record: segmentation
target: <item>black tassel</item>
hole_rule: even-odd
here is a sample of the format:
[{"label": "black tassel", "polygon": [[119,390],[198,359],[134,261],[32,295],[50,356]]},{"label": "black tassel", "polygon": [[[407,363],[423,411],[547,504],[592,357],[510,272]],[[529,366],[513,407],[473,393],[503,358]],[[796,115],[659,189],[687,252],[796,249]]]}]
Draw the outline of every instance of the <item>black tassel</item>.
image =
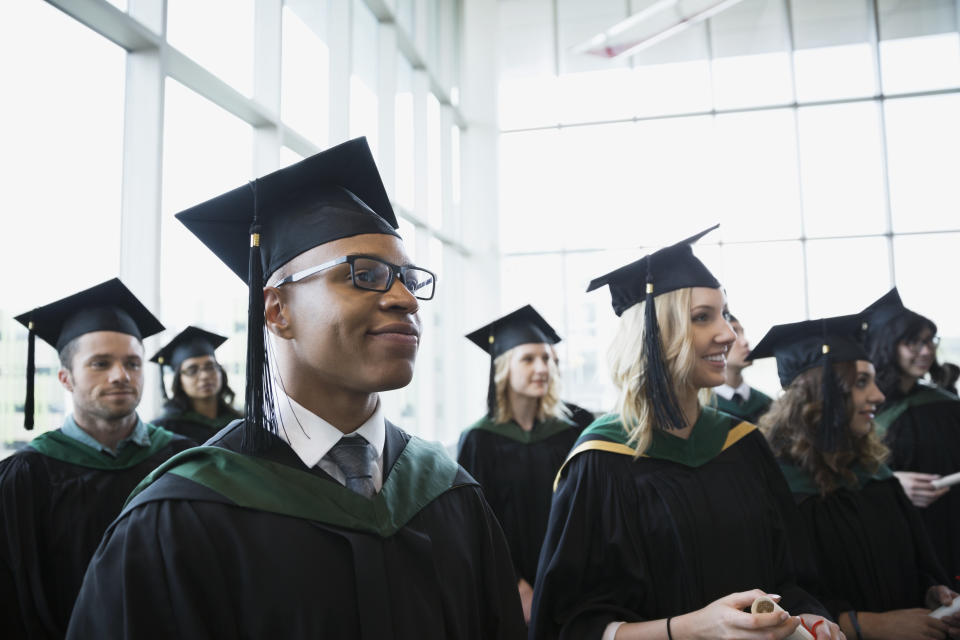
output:
[{"label": "black tassel", "polygon": [[160,369],[159,378],[159,383],[161,394],[164,400],[170,400],[165,386],[164,377],[164,373],[165,365],[162,358],[159,363],[159,371]]},{"label": "black tassel", "polygon": [[35,393],[35,333],[32,319],[28,324],[28,349],[26,371],[26,394],[24,406],[24,428],[31,431],[34,427]]},{"label": "black tassel", "polygon": [[659,428],[667,430],[678,430],[686,427],[687,423],[673,389],[670,374],[665,361],[659,325],[657,320],[651,272],[648,265],[648,272],[645,302],[645,339],[644,343],[645,359],[646,392],[653,411],[655,425]]},{"label": "black tassel", "polygon": [[829,348],[825,343],[824,348],[822,375],[822,415],[817,436],[817,446],[820,451],[830,453],[836,451],[840,433],[843,427],[844,417],[844,404],[841,390],[838,385],[832,364],[833,360],[829,352]]},{"label": "black tassel", "polygon": [[264,326],[263,273],[261,258],[260,241],[261,228],[258,221],[257,182],[250,182],[254,201],[254,219],[250,229],[251,242],[248,267],[248,284],[249,288],[248,311],[245,407],[245,422],[241,448],[246,454],[266,451],[270,441],[269,433],[276,434],[277,428],[273,413],[273,398],[269,362],[267,354],[267,333]]},{"label": "black tassel", "polygon": [[496,415],[496,394],[494,358],[491,357],[487,398],[487,417],[492,420],[494,420]]}]

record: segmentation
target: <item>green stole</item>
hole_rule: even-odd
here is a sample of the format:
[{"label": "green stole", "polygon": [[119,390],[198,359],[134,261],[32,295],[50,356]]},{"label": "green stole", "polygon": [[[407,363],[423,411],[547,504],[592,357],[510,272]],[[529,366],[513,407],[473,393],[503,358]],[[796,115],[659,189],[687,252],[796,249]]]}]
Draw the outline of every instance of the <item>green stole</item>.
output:
[{"label": "green stole", "polygon": [[193,481],[223,496],[238,506],[322,523],[373,534],[386,538],[397,532],[428,504],[453,487],[459,468],[448,456],[442,445],[412,437],[389,472],[380,492],[368,499],[337,483],[286,465],[212,446],[203,446],[185,450],[167,461],[152,472],[135,488],[128,499],[127,505],[166,472]]},{"label": "green stole", "polygon": [[745,415],[750,415],[764,407],[768,406],[772,403],[772,399],[756,389],[751,387],[749,398],[742,405],[738,405],[732,400],[728,400],[715,393],[717,409],[726,413],[741,413]]},{"label": "green stole", "polygon": [[[797,466],[778,460],[779,465],[793,494],[814,495],[820,492],[809,473]],[[886,464],[881,464],[875,472],[871,473],[857,465],[850,470],[856,475],[856,485],[848,484],[846,488],[851,489],[863,488],[868,482],[886,480],[894,475]]]},{"label": "green stole", "polygon": [[175,434],[149,423],[144,423],[148,431],[151,443],[149,447],[142,447],[131,442],[120,450],[117,456],[113,457],[65,435],[59,430],[44,433],[36,437],[29,443],[29,447],[48,457],[82,467],[104,470],[121,470],[130,468],[149,458],[168,445]]},{"label": "green stole", "polygon": [[587,450],[599,450],[631,456],[666,460],[694,468],[702,466],[755,430],[755,426],[709,407],[701,407],[701,414],[686,440],[661,429],[653,429],[651,443],[646,452],[640,453],[629,444],[627,432],[618,414],[604,415],[584,430],[557,475],[555,489],[566,466],[573,457]]},{"label": "green stole", "polygon": [[498,423],[487,417],[484,417],[469,427],[467,431],[475,429],[487,431],[524,444],[532,444],[546,439],[576,426],[572,421],[559,418],[549,418],[544,421],[535,423],[532,431],[525,431],[514,421]]},{"label": "green stole", "polygon": [[922,384],[918,384],[914,391],[877,414],[874,421],[877,427],[878,434],[882,437],[890,426],[905,412],[910,408],[929,404],[947,402],[956,402],[960,401],[956,396],[942,389]]}]

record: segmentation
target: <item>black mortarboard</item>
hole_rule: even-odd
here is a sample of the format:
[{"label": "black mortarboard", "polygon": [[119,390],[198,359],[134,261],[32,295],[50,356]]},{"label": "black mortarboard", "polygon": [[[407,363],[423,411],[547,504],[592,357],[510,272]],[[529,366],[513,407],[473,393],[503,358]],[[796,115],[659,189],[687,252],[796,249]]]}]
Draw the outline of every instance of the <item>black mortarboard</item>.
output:
[{"label": "black mortarboard", "polygon": [[339,239],[367,233],[386,234],[399,237],[395,215],[365,138],[357,138],[334,147],[179,213],[175,216],[249,286],[247,359],[246,420],[243,448],[247,451],[259,450],[267,441],[264,430],[275,433],[277,428],[273,415],[271,384],[263,323],[263,288],[265,279],[296,256],[316,246]]},{"label": "black mortarboard", "polygon": [[140,340],[165,330],[163,326],[119,279],[115,278],[90,288],[20,315],[14,318],[28,329],[27,388],[25,406],[25,429],[33,429],[34,406],[35,336],[39,337],[60,352],[72,340],[84,334],[96,331],[112,331],[129,334]]},{"label": "black mortarboard", "polygon": [[870,359],[860,339],[863,317],[857,314],[773,326],[748,355],[747,360],[775,357],[781,385],[786,389],[796,377],[803,372],[816,367],[823,367],[823,387],[822,391],[823,415],[818,436],[818,447],[825,451],[835,451],[838,435],[842,433],[846,420],[842,393],[835,380],[832,365],[836,363]]},{"label": "black mortarboard", "polygon": [[544,318],[530,305],[526,305],[501,317],[466,335],[468,339],[490,355],[491,361],[487,403],[489,417],[494,415],[496,407],[493,361],[511,349],[524,344],[539,343],[555,344],[561,341],[560,337]]},{"label": "black mortarboard", "polygon": [[171,340],[154,355],[150,360],[160,366],[161,373],[160,378],[161,388],[164,398],[168,397],[163,380],[163,373],[164,367],[170,367],[174,372],[178,371],[180,366],[186,359],[205,355],[214,356],[216,350],[227,338],[194,326],[188,326]]},{"label": "black mortarboard", "polygon": [[647,398],[651,403],[656,424],[665,429],[683,429],[686,423],[670,381],[669,373],[666,367],[656,314],[654,298],[659,295],[680,289],[696,287],[721,288],[720,283],[707,268],[693,253],[691,245],[710,232],[718,228],[719,223],[699,233],[592,280],[588,287],[587,293],[606,285],[610,288],[613,309],[618,317],[628,309],[639,302],[645,302],[645,332],[644,349]]},{"label": "black mortarboard", "polygon": [[915,313],[903,305],[897,286],[893,288],[862,311],[863,321],[862,328],[868,338],[876,334],[878,329],[903,314]]},{"label": "black mortarboard", "polygon": [[586,292],[592,291],[605,285],[609,286],[615,313],[619,316],[628,308],[646,299],[647,294],[651,289],[654,296],[684,288],[697,287],[720,288],[720,283],[707,268],[693,253],[691,245],[710,232],[718,228],[718,224],[675,244],[659,250],[591,281]]}]

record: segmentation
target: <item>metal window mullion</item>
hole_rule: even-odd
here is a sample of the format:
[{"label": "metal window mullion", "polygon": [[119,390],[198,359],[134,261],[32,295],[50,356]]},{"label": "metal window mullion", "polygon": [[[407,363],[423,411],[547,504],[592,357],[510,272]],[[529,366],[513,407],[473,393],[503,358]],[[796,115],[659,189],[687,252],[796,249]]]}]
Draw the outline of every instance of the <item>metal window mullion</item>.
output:
[{"label": "metal window mullion", "polygon": [[282,0],[256,0],[254,11],[254,88],[253,99],[270,115],[270,121],[254,127],[252,158],[252,175],[257,178],[280,167],[281,129],[279,125],[281,102],[281,72]]}]

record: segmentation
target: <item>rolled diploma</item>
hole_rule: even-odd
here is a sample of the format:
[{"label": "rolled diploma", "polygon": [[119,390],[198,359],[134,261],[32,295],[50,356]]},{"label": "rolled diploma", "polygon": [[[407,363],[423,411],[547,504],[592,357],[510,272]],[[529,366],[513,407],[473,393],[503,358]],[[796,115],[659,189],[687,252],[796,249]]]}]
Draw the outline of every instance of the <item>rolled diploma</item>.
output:
[{"label": "rolled diploma", "polygon": [[[762,613],[769,613],[777,611],[785,611],[773,600],[766,596],[761,596],[754,600],[751,606],[751,613],[755,614]],[[797,628],[786,640],[814,640],[814,636],[801,624]]]},{"label": "rolled diploma", "polygon": [[960,483],[960,471],[943,477],[939,479],[932,481],[932,485],[937,489],[952,486]]}]

